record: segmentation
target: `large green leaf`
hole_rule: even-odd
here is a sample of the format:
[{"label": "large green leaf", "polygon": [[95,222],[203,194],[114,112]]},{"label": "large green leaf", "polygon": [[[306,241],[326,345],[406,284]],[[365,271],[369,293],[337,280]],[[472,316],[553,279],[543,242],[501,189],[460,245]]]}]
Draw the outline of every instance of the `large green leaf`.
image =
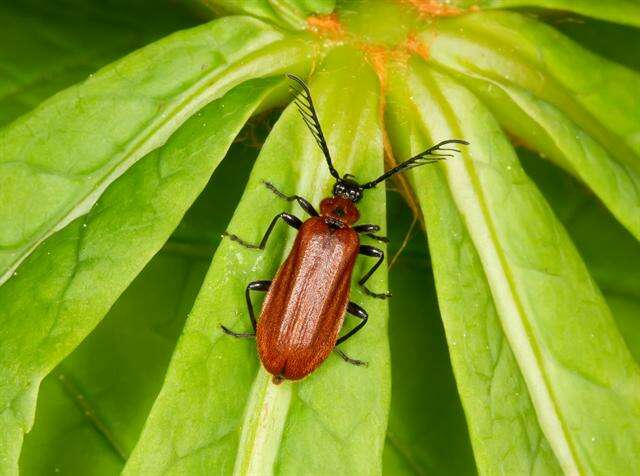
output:
[{"label": "large green leaf", "polygon": [[560,170],[529,151],[520,150],[519,155],[527,172],[537,184],[566,228],[593,276],[605,296],[627,345],[637,361],[640,362],[640,274],[640,243],[623,228],[593,196],[579,184]]},{"label": "large green leaf", "polygon": [[544,8],[577,13],[582,15],[619,23],[636,26],[640,26],[640,3],[636,0],[609,0],[605,1],[583,0],[460,0],[456,3],[462,6],[476,6],[482,8],[508,8],[527,7]]},{"label": "large green leaf", "polygon": [[238,13],[251,15],[271,22],[282,27],[289,28],[296,30],[303,30],[306,26],[306,18],[313,14],[327,14],[332,12],[335,6],[336,0],[247,0],[240,2],[236,0],[198,0],[201,4],[217,13],[225,12],[230,13]]},{"label": "large green leaf", "polygon": [[72,6],[68,2],[35,0],[17,2],[4,0],[0,4],[0,24],[4,25],[0,32],[0,125],[7,123],[36,106],[50,95],[83,79],[103,65],[144,44],[178,29],[193,25],[195,21],[186,15],[185,7],[167,1],[153,2],[154,22],[147,22],[148,9],[134,9],[128,1],[128,8],[117,10],[111,5],[85,0],[76,0]]},{"label": "large green leaf", "polygon": [[[591,54],[549,27],[516,14],[493,12],[456,19],[443,25],[431,47],[431,58],[439,65],[453,72],[486,101],[506,130],[545,155],[589,185],[618,218],[636,237],[640,237],[640,216],[637,212],[640,202],[640,101],[633,91],[640,89],[640,74]],[[510,49],[495,48],[497,44],[512,44]]]},{"label": "large green leaf", "polygon": [[[134,166],[109,188],[87,215],[76,220],[42,244],[13,278],[0,288],[0,361],[0,420],[3,431],[0,437],[0,456],[5,472],[15,471],[23,433],[31,427],[39,383],[95,326],[106,313],[117,298],[167,239],[185,212],[205,186],[210,175],[224,155],[231,142],[246,120],[274,90],[275,79],[264,79],[240,87],[194,116],[162,149],[151,154]],[[202,135],[203,128],[210,132]]]},{"label": "large green leaf", "polygon": [[[389,279],[393,297],[390,303],[389,336],[392,359],[392,395],[383,471],[385,475],[454,475],[459,476],[474,474],[475,470],[467,429],[454,380],[445,337],[438,307],[432,273],[424,264],[428,261],[424,235],[418,226],[406,246],[390,268]],[[389,194],[388,200],[389,252],[391,257],[398,251],[411,227],[412,217],[409,208],[400,206],[400,194]]]},{"label": "large green leaf", "polygon": [[126,292],[121,297],[99,327],[62,363],[42,382],[34,427],[26,437],[20,461],[20,473],[26,475],[49,474],[53,469],[62,474],[103,475],[118,474],[136,441],[145,419],[158,391],[179,331],[206,271],[207,261],[201,257],[163,252],[155,257]]},{"label": "large green leaf", "polygon": [[[349,366],[335,355],[306,380],[274,386],[258,362],[253,341],[237,341],[221,333],[220,322],[239,331],[249,326],[243,292],[248,282],[273,276],[292,237],[280,224],[264,252],[249,251],[226,239],[218,249],[175,352],[165,382],[137,445],[125,469],[125,474],[181,474],[197,472],[236,473],[240,474],[275,471],[286,474],[370,474],[379,472],[389,396],[389,368],[386,338],[386,304],[354,289],[353,298],[370,312],[370,321],[364,330],[344,346],[346,352],[370,362],[367,368]],[[377,79],[358,53],[340,48],[322,65],[312,86],[320,117],[339,171],[364,178],[377,175],[382,169],[378,108]],[[228,228],[249,240],[258,240],[275,214],[291,207],[264,187],[261,180],[270,180],[287,193],[300,193],[316,204],[330,189],[331,181],[323,159],[295,108],[289,107],[276,124],[262,150],[238,208]],[[384,223],[384,192],[382,188],[371,192],[362,202],[362,221]],[[356,95],[342,85],[347,77],[358,81],[361,93]],[[385,289],[386,282],[384,272],[374,278],[372,288]],[[361,258],[354,273],[358,276],[373,263]],[[353,326],[355,319],[347,317],[346,326]]]},{"label": "large green leaf", "polygon": [[[247,138],[263,137],[263,116],[251,121],[240,134],[245,140],[232,146],[225,160],[220,164],[206,188],[189,210],[170,239],[119,299],[104,319],[76,350],[44,379],[39,394],[34,427],[26,436],[20,462],[21,474],[48,474],[54,467],[62,474],[104,475],[119,474],[140,433],[151,406],[160,388],[169,359],[187,314],[200,287],[211,258],[242,191],[237,184],[248,176],[257,151]],[[82,410],[90,410],[87,416]]]},{"label": "large green leaf", "polygon": [[310,50],[304,40],[293,38],[284,39],[283,34],[260,21],[245,17],[229,17],[193,29],[180,32],[144,48],[105,68],[83,83],[58,94],[0,132],[0,223],[0,283],[7,279],[22,260],[45,238],[87,211],[108,185],[145,154],[160,146],[186,120],[199,109],[237,84],[250,78],[268,76],[288,70],[301,70],[308,66]]},{"label": "large green leaf", "polygon": [[[498,447],[483,449],[498,451],[506,445],[520,445],[525,451],[516,463],[538,470],[555,464],[547,451],[547,440],[565,472],[630,474],[640,462],[634,459],[640,440],[640,373],[619,334],[602,297],[564,231],[542,197],[523,172],[510,145],[487,110],[467,90],[416,62],[403,92],[392,96],[421,125],[404,134],[397,126],[406,148],[419,149],[429,140],[460,136],[472,142],[463,159],[449,161],[443,168],[415,172],[417,193],[425,209],[441,307],[456,371],[460,376],[471,371],[468,365],[496,355],[497,365],[487,369],[488,397],[502,392],[523,397],[511,425],[521,426],[498,440]],[[510,457],[485,452],[477,463],[494,472]],[[479,318],[473,333],[456,333],[473,312]],[[500,324],[505,338],[495,324],[493,333],[478,332],[492,315]],[[459,385],[466,412],[472,411],[472,402],[466,402],[468,389],[461,378]],[[483,418],[474,412],[469,424],[496,423],[496,418]],[[472,442],[477,449],[488,442],[472,428]],[[490,408],[513,405],[515,398],[492,401]],[[529,396],[546,441],[541,435],[531,411]],[[463,357],[471,345],[475,349],[473,361]],[[514,355],[526,387],[519,378],[509,347]],[[486,346],[477,346],[480,336],[488,340]],[[407,125],[398,113],[395,121]],[[463,347],[461,356],[457,358],[458,346]],[[408,90],[412,91],[411,100],[407,102]],[[473,286],[466,281],[473,275]],[[490,436],[498,436],[494,428]]]}]

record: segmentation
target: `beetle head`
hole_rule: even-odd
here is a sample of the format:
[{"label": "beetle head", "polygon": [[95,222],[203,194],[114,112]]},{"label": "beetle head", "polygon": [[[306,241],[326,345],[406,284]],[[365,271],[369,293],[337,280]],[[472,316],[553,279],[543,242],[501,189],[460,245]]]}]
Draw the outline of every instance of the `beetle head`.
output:
[{"label": "beetle head", "polygon": [[363,190],[361,186],[354,180],[352,175],[347,174],[342,178],[337,180],[333,188],[333,195],[336,197],[340,197],[348,199],[352,202],[356,203],[362,198]]}]

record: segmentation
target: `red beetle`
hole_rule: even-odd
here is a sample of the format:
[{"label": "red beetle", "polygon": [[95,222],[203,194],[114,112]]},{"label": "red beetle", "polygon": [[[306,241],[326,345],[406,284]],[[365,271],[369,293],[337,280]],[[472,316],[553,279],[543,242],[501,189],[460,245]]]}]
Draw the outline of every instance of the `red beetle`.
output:
[{"label": "red beetle", "polygon": [[[384,251],[373,246],[360,244],[359,233],[381,241],[387,241],[385,237],[372,235],[381,228],[374,224],[353,225],[361,218],[356,205],[364,192],[402,170],[443,160],[459,149],[442,147],[452,143],[468,145],[466,141],[453,139],[443,141],[395,167],[373,181],[359,184],[348,174],[341,177],[334,167],[313,103],[310,91],[302,79],[292,74],[288,74],[295,97],[294,101],[325,157],[331,174],[336,180],[333,190],[333,197],[323,199],[320,204],[320,214],[304,197],[285,195],[270,183],[265,182],[266,186],[278,196],[288,201],[295,201],[312,217],[303,222],[295,216],[285,212],[274,217],[259,245],[250,244],[233,234],[225,232],[226,236],[246,247],[263,249],[279,218],[299,231],[291,251],[272,281],[255,281],[248,284],[245,295],[254,333],[236,333],[221,325],[224,332],[235,337],[256,338],[260,359],[267,371],[273,375],[273,381],[278,384],[285,379],[298,380],[312,373],[334,350],[347,362],[363,366],[364,362],[350,358],[336,347],[364,327],[368,318],[367,312],[357,304],[349,300],[350,282],[357,254],[378,258],[376,262],[358,282],[367,295],[383,299],[389,297],[389,293],[374,293],[366,287],[365,283],[384,260]],[[250,298],[250,291],[266,291],[267,295],[257,322]],[[339,337],[346,311],[362,320],[354,328]]]}]

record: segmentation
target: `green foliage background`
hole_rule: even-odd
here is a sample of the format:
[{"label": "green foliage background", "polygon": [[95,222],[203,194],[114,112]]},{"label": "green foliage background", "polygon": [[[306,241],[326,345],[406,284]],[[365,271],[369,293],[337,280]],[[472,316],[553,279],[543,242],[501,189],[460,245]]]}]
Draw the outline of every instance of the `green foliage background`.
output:
[{"label": "green foliage background", "polygon": [[[639,2],[629,0],[594,2],[498,0],[457,3],[461,7],[478,6],[479,12],[447,18],[421,19],[407,3],[312,0],[174,2],[65,0],[0,2],[0,271],[0,427],[0,474],[51,474],[251,474],[256,467],[277,473],[308,474],[634,474],[640,466],[640,245],[640,156]],[[334,357],[307,381],[274,388],[260,369],[253,345],[222,338],[219,322],[241,329],[247,325],[242,290],[247,281],[272,276],[291,242],[292,234],[280,229],[262,256],[219,239],[225,228],[255,240],[274,214],[287,208],[259,184],[265,178],[316,202],[330,191],[330,180],[307,130],[288,102],[283,72],[290,71],[309,77],[338,170],[374,177],[383,167],[380,81],[356,42],[394,46],[411,33],[429,45],[429,59],[389,65],[384,125],[397,158],[419,152],[435,140],[452,136],[468,138],[473,144],[458,162],[416,171],[408,177],[423,214],[415,218],[395,182],[373,192],[362,202],[363,221],[385,224],[391,239],[387,256],[394,257],[409,232],[407,246],[371,286],[394,291],[388,306],[354,291],[353,297],[370,311],[371,323],[345,350],[372,363],[366,370],[349,367]],[[306,16],[335,10],[352,37],[345,45],[304,32]],[[206,21],[229,13],[253,16]],[[501,268],[489,263],[494,252],[501,257]],[[523,321],[524,335],[509,326]]]}]

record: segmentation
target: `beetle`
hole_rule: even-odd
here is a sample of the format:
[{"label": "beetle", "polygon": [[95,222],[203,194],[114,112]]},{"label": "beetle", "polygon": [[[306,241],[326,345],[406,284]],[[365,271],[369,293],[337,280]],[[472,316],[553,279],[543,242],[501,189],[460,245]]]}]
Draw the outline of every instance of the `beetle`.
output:
[{"label": "beetle", "polygon": [[[277,384],[285,380],[299,380],[310,374],[334,351],[347,362],[356,365],[367,365],[362,361],[351,358],[336,347],[361,330],[367,323],[368,315],[364,308],[349,299],[351,276],[358,255],[376,258],[376,263],[357,281],[364,293],[374,298],[385,299],[391,296],[388,292],[379,293],[371,291],[365,284],[382,263],[385,255],[382,249],[366,244],[360,244],[359,234],[381,241],[387,241],[386,237],[374,235],[381,227],[374,224],[355,224],[361,216],[356,205],[365,192],[399,172],[452,157],[459,149],[443,147],[449,144],[469,145],[467,141],[456,139],[445,140],[393,168],[374,180],[359,185],[349,173],[342,177],[334,167],[329,149],[322,131],[309,89],[303,80],[294,74],[287,74],[295,103],[303,119],[325,157],[330,173],[335,180],[332,197],[324,198],[320,203],[320,213],[306,199],[298,195],[287,195],[268,182],[264,182],[265,186],[280,198],[290,202],[295,201],[310,217],[304,222],[294,215],[283,211],[274,217],[259,244],[252,244],[229,232],[223,235],[247,248],[262,250],[279,219],[298,230],[292,249],[272,281],[262,280],[249,283],[244,291],[253,333],[237,333],[221,325],[225,334],[240,338],[256,338],[259,356],[264,367],[273,377],[273,382]],[[253,290],[267,293],[259,318],[256,320],[250,294]],[[339,337],[346,312],[361,320],[356,326]]]}]

